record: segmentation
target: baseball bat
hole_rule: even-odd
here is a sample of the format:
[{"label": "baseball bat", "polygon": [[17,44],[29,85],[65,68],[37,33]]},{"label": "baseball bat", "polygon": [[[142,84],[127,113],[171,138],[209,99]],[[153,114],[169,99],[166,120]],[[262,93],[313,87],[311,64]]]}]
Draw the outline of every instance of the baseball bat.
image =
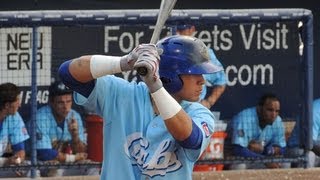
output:
[{"label": "baseball bat", "polygon": [[[161,0],[161,3],[157,19],[155,27],[150,41],[151,44],[155,44],[158,40],[163,27],[171,12],[176,2],[176,0]],[[137,70],[138,74],[142,76],[145,76],[147,73],[147,69],[144,67],[139,67]]]}]

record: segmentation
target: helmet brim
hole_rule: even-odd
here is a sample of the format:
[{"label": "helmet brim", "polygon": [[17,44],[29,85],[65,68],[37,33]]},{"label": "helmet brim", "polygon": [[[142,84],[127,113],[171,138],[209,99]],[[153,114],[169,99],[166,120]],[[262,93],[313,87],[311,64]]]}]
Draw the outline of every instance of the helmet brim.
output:
[{"label": "helmet brim", "polygon": [[191,66],[192,67],[187,68],[185,72],[181,72],[180,74],[211,74],[221,71],[223,71],[223,67],[215,65],[210,62],[203,62],[203,63]]}]

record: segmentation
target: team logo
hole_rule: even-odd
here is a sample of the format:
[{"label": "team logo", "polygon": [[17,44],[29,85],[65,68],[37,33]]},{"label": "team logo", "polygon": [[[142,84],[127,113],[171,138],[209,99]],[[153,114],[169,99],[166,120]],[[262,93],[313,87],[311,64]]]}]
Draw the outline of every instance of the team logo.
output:
[{"label": "team logo", "polygon": [[141,171],[141,173],[150,177],[163,176],[170,172],[174,172],[182,168],[182,164],[178,159],[176,152],[177,151],[176,147],[173,142],[168,139],[163,141],[158,144],[156,150],[151,152],[150,143],[146,138],[142,137],[142,133],[134,133],[126,137],[128,138],[124,145],[124,149],[126,154],[131,161],[133,165],[138,166]]},{"label": "team logo", "polygon": [[27,135],[28,133],[26,128],[24,127],[23,126],[22,131],[23,135]]},{"label": "team logo", "polygon": [[210,136],[210,132],[208,126],[206,122],[202,122],[201,124],[206,136],[206,138]]}]

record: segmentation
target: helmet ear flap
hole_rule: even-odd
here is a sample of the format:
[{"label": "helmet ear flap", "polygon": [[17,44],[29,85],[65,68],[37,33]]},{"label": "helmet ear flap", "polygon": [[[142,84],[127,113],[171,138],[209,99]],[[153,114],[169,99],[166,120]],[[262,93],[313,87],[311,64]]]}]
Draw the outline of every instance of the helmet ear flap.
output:
[{"label": "helmet ear flap", "polygon": [[172,82],[170,78],[164,77],[160,77],[160,81],[161,80],[163,84],[170,84]]},{"label": "helmet ear flap", "polygon": [[183,85],[183,83],[179,75],[176,75],[176,76],[172,78],[166,77],[162,77],[160,78],[162,82],[165,89],[171,94],[175,93],[181,90],[181,89]]}]

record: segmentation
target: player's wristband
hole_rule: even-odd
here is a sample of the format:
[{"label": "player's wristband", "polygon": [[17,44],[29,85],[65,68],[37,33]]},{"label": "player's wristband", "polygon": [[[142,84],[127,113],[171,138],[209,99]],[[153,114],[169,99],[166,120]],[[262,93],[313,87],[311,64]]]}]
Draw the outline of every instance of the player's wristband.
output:
[{"label": "player's wristband", "polygon": [[90,64],[90,70],[93,78],[95,79],[105,75],[107,75],[119,73],[121,72],[120,62],[120,58],[122,57],[112,56],[98,55],[94,55],[91,57]]},{"label": "player's wristband", "polygon": [[162,87],[162,88],[151,94],[152,98],[153,98],[158,109],[162,118],[165,120],[171,118],[177,114],[182,108],[178,102]]},{"label": "player's wristband", "polygon": [[3,167],[5,164],[7,160],[7,158],[1,157],[0,158],[0,167]]},{"label": "player's wristband", "polygon": [[65,162],[70,163],[75,162],[76,156],[71,154],[66,154],[66,158]]}]

